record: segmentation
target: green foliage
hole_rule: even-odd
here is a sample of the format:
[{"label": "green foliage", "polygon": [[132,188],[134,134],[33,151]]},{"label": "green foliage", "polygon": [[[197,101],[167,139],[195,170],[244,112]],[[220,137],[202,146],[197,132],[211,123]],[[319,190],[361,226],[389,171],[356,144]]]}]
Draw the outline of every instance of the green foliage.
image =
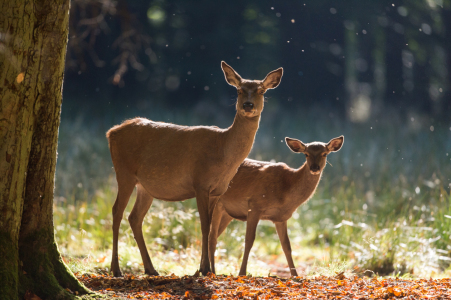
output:
[{"label": "green foliage", "polygon": [[[439,249],[444,249],[440,253],[445,256],[443,259],[450,255],[451,251],[451,203],[451,196],[449,192],[442,188],[440,191],[440,208],[434,218],[434,227],[438,234],[442,237],[436,241],[436,244]],[[445,261],[449,261],[447,258]],[[443,265],[449,265],[449,263]]]}]

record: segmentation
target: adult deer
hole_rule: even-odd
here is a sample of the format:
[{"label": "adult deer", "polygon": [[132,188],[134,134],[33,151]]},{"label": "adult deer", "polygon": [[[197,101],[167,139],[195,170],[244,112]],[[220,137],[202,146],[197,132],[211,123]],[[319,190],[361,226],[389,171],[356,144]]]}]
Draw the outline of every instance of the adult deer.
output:
[{"label": "adult deer", "polygon": [[230,181],[236,173],[239,166],[250,152],[255,138],[264,104],[264,93],[269,89],[277,88],[284,72],[282,68],[270,72],[264,80],[245,80],[227,64],[222,61],[221,66],[227,82],[239,91],[236,106],[237,112],[232,126],[226,129],[222,129],[212,126],[184,126],[152,121],[142,118],[128,120],[106,132],[118,184],[118,193],[113,209],[113,248],[111,269],[115,277],[122,276],[118,260],[118,235],[123,213],[135,186],[137,187],[137,199],[128,219],[141,254],[146,275],[158,275],[150,259],[143,236],[142,229],[143,219],[155,198],[167,201],[181,201],[196,197],[201,224],[202,238],[202,252],[200,271],[204,275],[211,271],[208,252],[208,237],[211,221],[211,215],[218,198],[227,190]]},{"label": "adult deer", "polygon": [[247,264],[250,251],[255,239],[256,228],[259,220],[269,220],[275,223],[276,229],[292,275],[298,276],[292,259],[290,242],[287,231],[287,221],[296,209],[313,195],[320,180],[329,153],[338,151],[343,145],[344,137],[340,136],[327,143],[316,142],[305,144],[298,140],[289,138],[285,138],[287,145],[293,152],[306,154],[306,162],[298,169],[293,169],[282,163],[274,163],[245,159],[232,180],[229,189],[220,198],[213,211],[211,229],[209,237],[209,254],[213,273],[215,273],[214,255],[218,238],[233,218],[247,222],[245,241],[245,250],[239,275],[246,275]]}]

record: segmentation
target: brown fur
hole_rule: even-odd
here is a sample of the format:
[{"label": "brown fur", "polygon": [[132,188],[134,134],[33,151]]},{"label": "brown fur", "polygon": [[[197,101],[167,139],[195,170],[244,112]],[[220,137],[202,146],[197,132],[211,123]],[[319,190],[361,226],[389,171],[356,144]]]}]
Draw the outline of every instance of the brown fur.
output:
[{"label": "brown fur", "polygon": [[273,163],[246,159],[239,168],[237,173],[232,180],[226,193],[221,196],[213,211],[212,222],[209,239],[209,253],[213,272],[215,272],[214,259],[214,254],[216,247],[217,239],[225,229],[232,219],[236,219],[247,222],[245,242],[245,251],[239,275],[246,275],[246,270],[249,253],[254,242],[256,229],[259,220],[269,220],[275,223],[278,234],[291,271],[292,276],[298,276],[291,256],[291,247],[287,231],[287,221],[298,207],[305,202],[313,195],[320,180],[322,172],[326,164],[326,155],[340,149],[344,140],[343,136],[331,140],[328,144],[316,142],[305,145],[298,140],[286,138],[287,144],[292,151],[306,154],[307,160],[299,169],[293,169],[282,163]]},{"label": "brown fur", "polygon": [[118,240],[119,228],[123,213],[133,189],[137,185],[137,200],[129,217],[129,221],[142,256],[146,275],[157,275],[147,251],[142,232],[142,221],[154,198],[169,201],[182,201],[196,196],[202,231],[202,254],[200,270],[204,275],[211,270],[208,256],[208,236],[212,211],[218,197],[227,190],[228,184],[235,174],[239,166],[247,156],[252,147],[259,123],[264,101],[263,93],[268,89],[277,87],[282,75],[282,68],[272,72],[262,81],[244,80],[229,66],[222,61],[222,67],[227,81],[238,89],[239,93],[236,107],[237,111],[233,125],[225,130],[212,126],[183,126],[160,122],[155,122],[142,118],[136,118],[115,126],[107,132],[107,136],[118,183],[118,195],[113,208],[113,254],[111,268],[115,276],[121,276],[118,260]]}]

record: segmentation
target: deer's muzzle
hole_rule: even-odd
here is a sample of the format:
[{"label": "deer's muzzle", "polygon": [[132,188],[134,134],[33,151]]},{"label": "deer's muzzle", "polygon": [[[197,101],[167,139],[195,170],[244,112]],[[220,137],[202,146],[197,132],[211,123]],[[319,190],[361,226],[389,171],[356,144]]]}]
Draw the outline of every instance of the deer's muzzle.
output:
[{"label": "deer's muzzle", "polygon": [[250,102],[245,102],[243,105],[243,110],[244,108],[245,112],[252,112],[252,110],[254,106],[254,104]]},{"label": "deer's muzzle", "polygon": [[315,165],[317,164],[313,165],[310,167],[311,172],[315,173],[320,171],[320,169],[319,165]]}]

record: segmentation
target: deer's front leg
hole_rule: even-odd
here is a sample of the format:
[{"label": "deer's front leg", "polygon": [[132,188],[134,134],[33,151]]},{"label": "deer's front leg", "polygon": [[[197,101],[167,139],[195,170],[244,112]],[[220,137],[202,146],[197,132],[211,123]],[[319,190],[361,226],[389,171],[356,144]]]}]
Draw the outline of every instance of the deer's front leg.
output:
[{"label": "deer's front leg", "polygon": [[279,222],[275,223],[277,233],[278,233],[281,244],[287,260],[290,270],[291,275],[294,276],[298,276],[292,257],[292,251],[290,242],[287,230],[287,221],[283,221],[285,222]]},{"label": "deer's front leg", "polygon": [[199,270],[203,275],[207,275],[211,270],[208,251],[208,238],[210,230],[211,222],[211,216],[213,212],[214,205],[215,205],[218,198],[215,197],[210,200],[209,191],[201,191],[196,194],[196,199],[200,218],[202,235],[202,252],[200,266]]}]

